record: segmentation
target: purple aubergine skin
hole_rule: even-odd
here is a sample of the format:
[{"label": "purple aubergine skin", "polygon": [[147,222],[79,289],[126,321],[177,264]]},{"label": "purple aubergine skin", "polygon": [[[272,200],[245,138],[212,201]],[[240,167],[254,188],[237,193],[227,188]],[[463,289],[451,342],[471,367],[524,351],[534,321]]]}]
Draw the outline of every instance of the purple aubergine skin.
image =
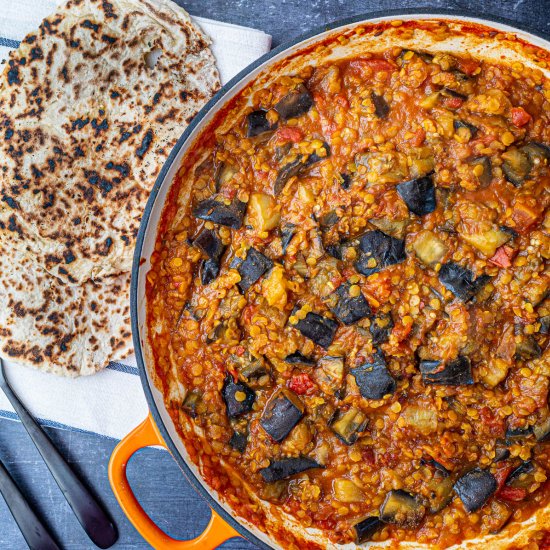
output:
[{"label": "purple aubergine skin", "polygon": [[93,543],[100,548],[108,548],[114,545],[118,538],[118,532],[115,525],[87,488],[76,475],[43,430],[26,409],[11,388],[7,380],[2,359],[0,357],[0,387],[4,392],[31,438],[78,520]]},{"label": "purple aubergine skin", "polygon": [[59,550],[59,547],[35,513],[6,469],[3,463],[0,460],[0,493],[3,497],[25,540],[31,550]]}]

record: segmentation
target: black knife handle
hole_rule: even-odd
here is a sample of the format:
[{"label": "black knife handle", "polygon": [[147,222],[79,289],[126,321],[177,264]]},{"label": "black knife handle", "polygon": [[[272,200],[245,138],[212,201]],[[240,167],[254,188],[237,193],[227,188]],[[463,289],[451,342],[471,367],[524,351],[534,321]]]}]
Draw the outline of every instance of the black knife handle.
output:
[{"label": "black knife handle", "polygon": [[58,546],[36,515],[1,461],[0,462],[0,491],[23,536],[31,550],[60,550]]},{"label": "black knife handle", "polygon": [[76,475],[45,433],[19,400],[6,381],[2,388],[34,443],[78,520],[93,543],[100,548],[106,549],[112,546],[118,539],[118,533],[115,525],[107,514]]}]

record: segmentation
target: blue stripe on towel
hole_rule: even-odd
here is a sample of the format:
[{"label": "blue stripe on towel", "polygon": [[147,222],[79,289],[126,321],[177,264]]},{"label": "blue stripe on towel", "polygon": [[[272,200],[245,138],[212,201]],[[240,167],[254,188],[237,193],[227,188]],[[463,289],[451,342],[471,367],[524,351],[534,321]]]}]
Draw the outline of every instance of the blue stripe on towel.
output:
[{"label": "blue stripe on towel", "polygon": [[0,46],[2,46],[10,48],[18,48],[20,44],[20,41],[15,40],[2,37],[0,37]]},{"label": "blue stripe on towel", "polygon": [[136,367],[130,366],[115,362],[110,362],[107,368],[111,370],[115,370],[116,371],[134,375],[139,375],[139,369]]}]

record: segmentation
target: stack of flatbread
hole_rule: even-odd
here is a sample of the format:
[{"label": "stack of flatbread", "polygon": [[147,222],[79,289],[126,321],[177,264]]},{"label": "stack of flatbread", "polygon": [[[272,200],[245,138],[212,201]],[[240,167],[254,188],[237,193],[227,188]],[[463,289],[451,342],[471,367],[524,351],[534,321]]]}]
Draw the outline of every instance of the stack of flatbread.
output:
[{"label": "stack of flatbread", "polygon": [[90,374],[106,366],[110,360],[122,359],[132,351],[129,311],[129,273],[138,228],[145,202],[165,159],[187,124],[219,87],[219,78],[209,40],[182,9],[169,0],[70,0],[23,40],[18,50],[12,52],[0,78],[0,356],[59,374],[71,376]]}]

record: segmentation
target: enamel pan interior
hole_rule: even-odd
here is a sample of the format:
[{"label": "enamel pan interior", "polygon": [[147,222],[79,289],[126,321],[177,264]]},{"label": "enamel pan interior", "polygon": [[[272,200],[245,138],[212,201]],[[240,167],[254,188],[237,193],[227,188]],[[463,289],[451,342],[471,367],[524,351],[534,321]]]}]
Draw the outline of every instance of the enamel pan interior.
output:
[{"label": "enamel pan interior", "polygon": [[[162,395],[155,386],[151,375],[152,363],[148,349],[145,318],[145,277],[150,268],[149,260],[155,245],[158,224],[169,188],[187,151],[201,132],[206,128],[220,108],[239,93],[246,85],[290,55],[323,40],[332,35],[346,31],[367,22],[376,23],[398,19],[402,21],[433,20],[444,20],[448,22],[469,23],[484,25],[505,33],[513,33],[527,43],[550,51],[550,43],[547,39],[510,26],[509,22],[485,20],[480,16],[460,16],[453,12],[440,11],[433,13],[412,11],[390,11],[365,15],[339,22],[301,37],[291,43],[280,46],[251,65],[234,78],[203,108],[183,134],[172,151],[155,184],[145,210],[138,237],[133,266],[131,294],[132,326],[136,354],[143,386],[150,409],[168,447],[188,479],[214,509],[233,527],[258,546],[264,548],[280,548],[276,543],[253,526],[235,515],[230,508],[221,502],[213,490],[205,484],[196,466],[192,463],[165,407]],[[347,57],[355,53],[350,46],[339,46],[337,54],[330,58]],[[338,546],[332,545],[312,532],[311,537],[328,548],[354,548],[355,545]],[[441,51],[464,50],[464,44],[457,43],[444,45]],[[424,546],[406,542],[402,547],[419,548]],[[513,57],[514,53],[506,52],[505,59]],[[460,548],[476,548],[467,544]],[[550,76],[550,70],[546,70],[546,77]],[[378,543],[377,549],[385,545]]]}]

